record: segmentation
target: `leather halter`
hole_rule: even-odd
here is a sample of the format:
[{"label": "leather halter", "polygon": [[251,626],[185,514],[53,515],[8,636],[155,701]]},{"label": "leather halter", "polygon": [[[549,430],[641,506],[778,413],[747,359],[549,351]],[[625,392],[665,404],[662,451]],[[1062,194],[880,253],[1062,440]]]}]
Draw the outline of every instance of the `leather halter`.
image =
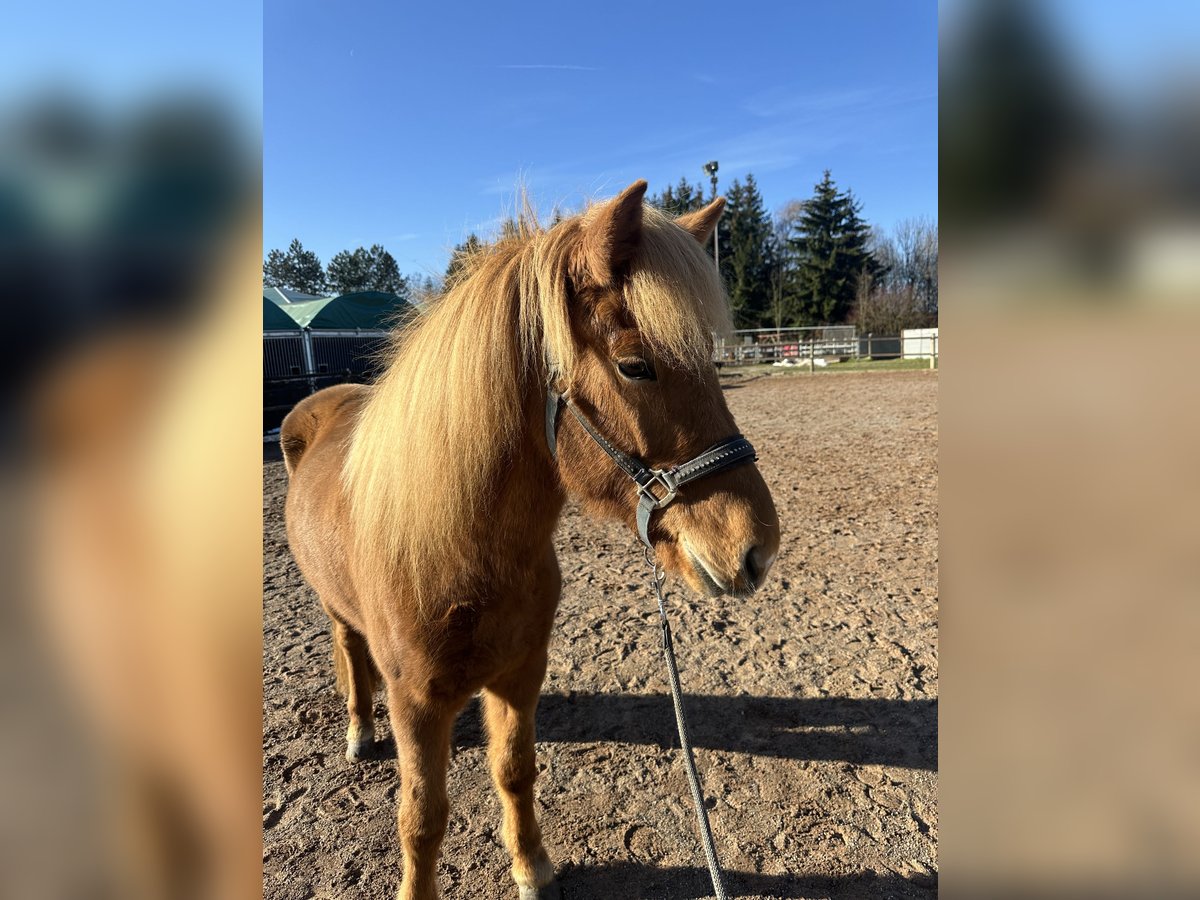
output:
[{"label": "leather halter", "polygon": [[736,434],[721,441],[687,462],[665,469],[653,469],[637,457],[622,451],[610,443],[568,397],[549,386],[546,403],[546,438],[551,457],[557,458],[557,423],[560,406],[566,405],[585,431],[628,477],[634,481],[639,497],[636,520],[639,537],[648,548],[653,549],[648,533],[650,519],[653,512],[670,504],[677,496],[680,488],[686,484],[743,463],[758,460],[754,448],[742,434]]}]

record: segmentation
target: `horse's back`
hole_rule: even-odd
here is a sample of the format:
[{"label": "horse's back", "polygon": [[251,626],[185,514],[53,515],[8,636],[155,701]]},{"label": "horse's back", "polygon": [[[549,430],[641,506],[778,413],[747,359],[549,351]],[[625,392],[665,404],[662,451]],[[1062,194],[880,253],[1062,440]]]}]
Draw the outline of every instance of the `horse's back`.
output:
[{"label": "horse's back", "polygon": [[356,384],[339,384],[321,390],[300,401],[283,420],[280,431],[280,443],[289,477],[294,475],[299,464],[307,449],[330,433],[350,426],[354,416],[370,388]]}]

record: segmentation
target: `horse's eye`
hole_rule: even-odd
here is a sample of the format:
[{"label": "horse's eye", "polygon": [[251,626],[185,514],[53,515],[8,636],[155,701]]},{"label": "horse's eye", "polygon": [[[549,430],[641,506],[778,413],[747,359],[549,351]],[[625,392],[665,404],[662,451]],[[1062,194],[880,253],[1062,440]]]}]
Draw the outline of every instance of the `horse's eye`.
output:
[{"label": "horse's eye", "polygon": [[617,362],[617,367],[621,375],[625,378],[632,381],[650,381],[656,379],[656,374],[653,368],[646,360],[638,358],[629,358]]}]

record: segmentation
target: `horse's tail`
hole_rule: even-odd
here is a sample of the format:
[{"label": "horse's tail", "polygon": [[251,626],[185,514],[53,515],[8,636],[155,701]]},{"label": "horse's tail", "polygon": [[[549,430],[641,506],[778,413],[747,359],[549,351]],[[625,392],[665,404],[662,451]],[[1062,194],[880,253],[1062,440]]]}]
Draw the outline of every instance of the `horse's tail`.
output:
[{"label": "horse's tail", "polygon": [[317,439],[325,428],[335,419],[335,415],[347,401],[361,399],[367,389],[363,385],[351,384],[339,384],[319,391],[300,401],[285,417],[280,429],[280,443],[284,458],[285,466],[289,476],[293,475],[304,453]]}]

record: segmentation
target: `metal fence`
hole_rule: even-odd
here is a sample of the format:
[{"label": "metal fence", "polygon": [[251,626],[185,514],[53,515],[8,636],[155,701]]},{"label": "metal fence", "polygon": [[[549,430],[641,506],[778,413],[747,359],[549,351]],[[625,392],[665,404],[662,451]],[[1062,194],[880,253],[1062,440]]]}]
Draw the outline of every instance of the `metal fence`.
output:
[{"label": "metal fence", "polygon": [[307,374],[307,367],[305,361],[305,345],[300,332],[282,332],[276,333],[264,332],[263,340],[264,381],[286,378]]},{"label": "metal fence", "polygon": [[300,400],[319,389],[338,383],[365,382],[374,376],[383,351],[388,343],[389,333],[385,331],[307,331],[263,332],[264,393],[264,432],[278,427],[287,413]]},{"label": "metal fence", "polygon": [[304,375],[293,377],[264,380],[264,398],[263,403],[264,433],[279,427],[286,416],[296,404],[312,393],[323,388],[354,380],[341,373],[331,375],[315,376]]},{"label": "metal fence", "polygon": [[[390,336],[387,331],[264,332],[264,431],[276,428],[290,409],[305,396],[330,384],[367,381],[375,376]],[[730,337],[716,339],[713,360],[724,367],[763,364],[806,365],[812,370],[831,361],[914,358],[927,359],[931,368],[936,367],[939,353],[937,329],[924,329],[897,335],[858,334],[854,326],[828,326],[784,329],[759,329],[734,332]]]}]

